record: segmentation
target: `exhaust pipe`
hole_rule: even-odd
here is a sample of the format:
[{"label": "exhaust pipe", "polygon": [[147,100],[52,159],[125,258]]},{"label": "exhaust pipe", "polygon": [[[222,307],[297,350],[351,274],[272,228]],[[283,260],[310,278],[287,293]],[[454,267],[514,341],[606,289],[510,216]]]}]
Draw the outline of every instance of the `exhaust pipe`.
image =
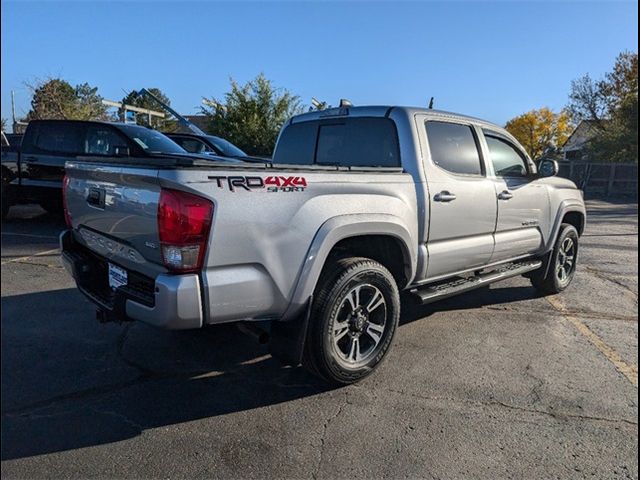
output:
[{"label": "exhaust pipe", "polygon": [[236,324],[239,331],[255,339],[259,344],[263,345],[269,342],[269,333],[265,330],[255,325],[254,322],[240,322]]}]

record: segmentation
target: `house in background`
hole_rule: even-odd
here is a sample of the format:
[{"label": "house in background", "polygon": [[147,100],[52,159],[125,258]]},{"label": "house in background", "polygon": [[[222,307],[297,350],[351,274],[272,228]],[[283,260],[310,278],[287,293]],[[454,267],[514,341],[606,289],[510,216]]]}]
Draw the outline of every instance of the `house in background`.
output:
[{"label": "house in background", "polygon": [[574,130],[562,147],[561,150],[563,154],[563,160],[568,161],[575,161],[588,160],[588,156],[586,149],[588,143],[596,134],[598,130],[598,122],[593,120],[582,120]]}]

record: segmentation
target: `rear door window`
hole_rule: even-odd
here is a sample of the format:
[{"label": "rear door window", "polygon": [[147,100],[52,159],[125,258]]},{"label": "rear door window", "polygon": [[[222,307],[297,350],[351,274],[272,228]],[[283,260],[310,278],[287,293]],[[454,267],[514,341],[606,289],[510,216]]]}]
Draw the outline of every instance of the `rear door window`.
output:
[{"label": "rear door window", "polygon": [[80,154],[83,150],[84,125],[79,123],[65,122],[51,122],[38,125],[37,132],[35,136],[34,145],[40,152],[46,153],[68,155]]},{"label": "rear door window", "polygon": [[428,142],[432,160],[439,167],[454,174],[471,175],[483,175],[482,164],[476,139],[471,127],[467,125],[446,122],[428,121],[426,127]]}]

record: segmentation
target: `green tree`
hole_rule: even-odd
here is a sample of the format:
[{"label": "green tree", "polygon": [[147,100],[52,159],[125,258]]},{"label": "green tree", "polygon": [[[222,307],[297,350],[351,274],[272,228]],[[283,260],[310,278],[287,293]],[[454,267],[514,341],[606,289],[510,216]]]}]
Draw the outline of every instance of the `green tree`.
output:
[{"label": "green tree", "polygon": [[0,121],[1,131],[6,131],[7,120],[5,118],[1,118]]},{"label": "green tree", "polygon": [[613,112],[620,108],[624,108],[629,105],[629,99],[637,98],[638,94],[638,53],[624,52],[617,57],[613,71],[606,73],[604,81],[600,82],[600,88],[608,108],[609,112]]},{"label": "green tree", "polygon": [[294,95],[285,89],[277,88],[262,73],[254,79],[241,86],[235,80],[231,79],[231,90],[225,94],[223,101],[212,97],[203,99],[206,107],[202,107],[202,112],[209,117],[211,133],[222,137],[230,141],[251,155],[271,155],[273,151],[278,134],[285,121],[292,116],[302,112],[302,107],[298,96]]},{"label": "green tree", "polygon": [[92,87],[86,83],[78,85],[74,87],[66,81],[58,78],[54,78],[29,86],[33,93],[30,110],[27,115],[26,120],[41,119],[61,119],[90,120],[105,119],[107,107],[101,103],[102,98],[97,92],[97,87]]},{"label": "green tree", "polygon": [[563,111],[559,113],[555,113],[546,107],[536,110],[532,110],[516,117],[508,121],[505,127],[523,146],[534,160],[540,159],[543,155],[557,152],[567,139],[573,129],[570,120],[569,112]]},{"label": "green tree", "polygon": [[569,104],[567,108],[572,118],[576,124],[583,120],[601,121],[607,115],[607,106],[605,100],[598,82],[594,81],[589,74],[585,74],[584,76],[571,82],[571,90],[569,96]]},{"label": "green tree", "polygon": [[576,123],[583,120],[591,121],[597,128],[597,132],[587,145],[587,153],[591,158],[603,161],[626,162],[638,160],[638,53],[624,52],[618,55],[612,71],[607,73],[602,80],[594,81],[588,74],[572,82],[568,109]]},{"label": "green tree", "polygon": [[[169,116],[155,100],[148,96],[144,95],[139,95],[137,91],[130,91],[121,101],[121,103],[136,107],[165,113],[166,118],[160,118],[153,116],[149,120],[149,115],[144,113],[135,113],[136,124],[148,126],[167,132],[172,132],[176,130],[178,126],[176,121]],[[147,88],[149,92],[167,105],[171,105],[170,99],[158,88]],[[122,109],[117,113],[122,116]]]},{"label": "green tree", "polygon": [[98,89],[97,87],[92,87],[87,83],[86,83],[75,86],[76,108],[76,116],[85,119],[103,119],[106,115],[106,106],[102,104],[102,97],[97,93]]}]

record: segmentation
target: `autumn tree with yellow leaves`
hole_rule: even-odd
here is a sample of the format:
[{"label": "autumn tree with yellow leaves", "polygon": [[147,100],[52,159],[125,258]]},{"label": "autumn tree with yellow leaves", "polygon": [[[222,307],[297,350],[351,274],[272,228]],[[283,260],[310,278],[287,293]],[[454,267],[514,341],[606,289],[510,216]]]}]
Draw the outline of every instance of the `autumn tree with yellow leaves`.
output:
[{"label": "autumn tree with yellow leaves", "polygon": [[522,145],[527,151],[532,159],[536,160],[551,152],[556,152],[565,142],[573,130],[573,126],[568,112],[564,111],[556,113],[546,107],[536,110],[532,110],[516,117],[507,122],[505,127]]}]

